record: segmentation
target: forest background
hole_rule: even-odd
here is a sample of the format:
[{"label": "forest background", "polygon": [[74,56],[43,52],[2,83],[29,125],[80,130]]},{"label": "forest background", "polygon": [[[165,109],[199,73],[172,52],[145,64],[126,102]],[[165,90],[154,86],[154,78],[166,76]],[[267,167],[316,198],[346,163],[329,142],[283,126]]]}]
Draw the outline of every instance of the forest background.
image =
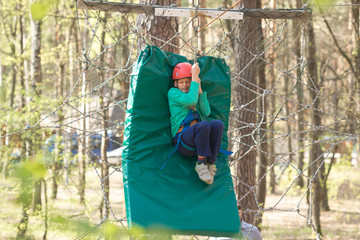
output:
[{"label": "forest background", "polygon": [[[23,1],[1,1],[0,100],[0,120],[1,134],[0,149],[1,239],[87,239],[102,238],[127,239],[128,233],[122,225],[125,216],[121,169],[121,156],[108,157],[108,151],[121,147],[126,105],[132,66],[144,44],[132,28],[138,17],[135,13],[114,17],[116,13],[86,13],[76,8],[75,1]],[[359,0],[345,1],[245,1],[241,3],[245,8],[276,9],[312,8],[312,18],[304,20],[290,20],[284,25],[277,20],[246,19],[236,33],[236,21],[217,22],[199,34],[197,45],[200,50],[225,58],[235,76],[240,72],[255,85],[270,90],[275,78],[271,66],[280,66],[289,74],[292,70],[284,67],[298,61],[291,54],[306,58],[309,78],[318,91],[315,95],[305,89],[301,92],[297,84],[284,77],[277,87],[276,97],[263,104],[246,105],[255,97],[247,92],[255,91],[250,84],[242,88],[234,87],[232,109],[245,105],[250,109],[273,116],[282,111],[285,124],[263,121],[259,126],[269,134],[259,139],[269,139],[269,143],[252,148],[246,136],[238,143],[236,135],[247,136],[247,130],[265,116],[248,111],[234,112],[231,118],[234,131],[229,132],[230,143],[237,153],[231,160],[237,197],[241,199],[242,209],[256,209],[243,217],[248,221],[256,224],[261,230],[264,239],[360,239],[360,191],[359,158],[360,60]],[[244,50],[238,47],[238,39],[244,42],[253,39],[248,49],[254,52],[264,49],[264,44],[275,42],[274,37],[280,30],[283,35],[282,47],[267,48],[262,60],[249,65],[245,62],[239,64],[239,59],[244,59]],[[178,31],[167,24],[156,25],[153,19],[146,19],[147,25],[140,28],[155,37],[151,43],[161,47],[164,42],[157,39],[168,39]],[[199,5],[203,8],[230,7],[231,2],[202,0]],[[146,4],[192,6],[191,1],[141,1]],[[303,123],[316,126],[318,131],[309,134],[311,148],[303,148],[306,128]],[[167,22],[184,28],[183,34],[189,38],[193,33],[192,28],[186,28],[187,20]],[[298,107],[296,103],[312,105],[308,112],[291,117]],[[177,52],[176,46],[182,45],[180,39],[174,39],[171,45],[164,45],[163,50]],[[249,190],[242,182],[255,187],[254,194],[242,199]],[[302,75],[303,67],[299,67],[294,71],[295,77],[308,79]],[[287,153],[287,162],[275,161],[276,156]],[[102,24],[98,33],[91,30],[100,19]],[[281,211],[260,211],[274,205]],[[181,48],[180,53],[191,58],[191,52]],[[298,208],[298,201],[305,197],[307,203]],[[134,229],[130,234],[141,235],[143,229]],[[283,136],[277,139],[270,134],[280,132]],[[193,236],[175,236],[179,239],[197,238]],[[212,50],[217,43],[223,44],[216,52]],[[210,21],[201,19],[200,28]],[[298,136],[293,139],[287,136],[295,132]],[[107,86],[94,91],[94,86]],[[110,48],[112,40],[119,43]],[[305,173],[299,177],[295,174],[299,171]],[[233,87],[238,79],[233,77]],[[313,215],[307,217],[310,209]],[[107,219],[106,224],[98,224]],[[94,45],[88,49],[92,40]],[[90,66],[90,59],[95,59]]]}]

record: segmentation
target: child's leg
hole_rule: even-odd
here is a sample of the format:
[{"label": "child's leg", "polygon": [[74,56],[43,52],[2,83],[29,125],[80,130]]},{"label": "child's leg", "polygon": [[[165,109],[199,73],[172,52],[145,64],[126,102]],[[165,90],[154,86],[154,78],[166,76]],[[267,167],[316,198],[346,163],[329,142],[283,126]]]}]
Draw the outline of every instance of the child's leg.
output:
[{"label": "child's leg", "polygon": [[186,130],[182,135],[181,138],[183,142],[187,145],[191,147],[195,147],[197,156],[200,156],[201,160],[203,156],[207,158],[211,157],[210,138],[210,132],[211,126],[209,122],[205,121],[200,121],[202,122],[197,123],[191,127]]},{"label": "child's leg", "polygon": [[221,143],[223,132],[224,126],[221,120],[214,120],[210,122],[210,137],[209,135],[211,152],[211,157],[208,158],[208,163],[213,164],[216,162],[218,153],[219,153]]},{"label": "child's leg", "polygon": [[[197,156],[197,153],[194,151],[190,151],[192,150],[187,149],[180,144],[177,151],[183,155],[183,156],[190,157]],[[177,134],[173,139],[173,145],[176,146],[178,141],[179,135],[181,134]],[[183,136],[180,137],[183,139]],[[188,146],[190,146],[189,144]],[[191,147],[193,147],[192,145]]]},{"label": "child's leg", "polygon": [[[210,140],[209,142],[210,134],[210,130],[211,126],[209,122],[205,121],[202,121],[189,128],[181,134],[181,139],[187,146],[196,148],[196,152],[192,152],[198,156],[197,163],[195,167],[195,170],[199,176],[200,179],[208,184],[212,184],[214,179],[213,175],[210,172],[207,165],[207,157],[211,157]],[[178,151],[183,154],[186,153],[185,148],[180,144]]]}]

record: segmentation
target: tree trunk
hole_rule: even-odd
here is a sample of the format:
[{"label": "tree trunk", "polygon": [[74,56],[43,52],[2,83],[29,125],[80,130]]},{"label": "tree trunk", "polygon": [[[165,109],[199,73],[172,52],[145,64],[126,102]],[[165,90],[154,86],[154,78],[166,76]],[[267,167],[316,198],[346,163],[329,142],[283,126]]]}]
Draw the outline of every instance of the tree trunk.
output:
[{"label": "tree trunk", "polygon": [[[110,187],[109,189],[110,184],[108,174],[109,176],[109,168],[107,156],[108,141],[108,137],[107,130],[109,127],[109,111],[106,105],[104,97],[106,93],[106,89],[107,85],[101,88],[101,93],[99,97],[100,103],[100,107],[102,114],[102,129],[104,129],[101,140],[101,168],[102,190],[104,191],[102,199],[100,206],[100,210],[101,218],[103,218],[102,213],[104,203],[105,205],[105,211],[104,213],[106,218],[108,217],[110,209],[109,208],[109,193]],[[101,43],[100,52],[103,52],[104,50],[106,31],[103,29],[101,36]],[[106,81],[104,71],[100,71],[99,76],[100,84],[102,84]],[[105,53],[100,56],[100,66],[105,66]],[[106,14],[102,21],[106,26],[107,21]],[[109,54],[111,53],[106,53]]]},{"label": "tree trunk", "polygon": [[[320,215],[321,193],[321,188],[318,170],[322,161],[319,159],[321,155],[321,147],[319,143],[311,144],[310,153],[310,175],[312,178],[310,184],[311,184],[312,198],[310,199],[311,203],[312,217],[316,231],[321,235],[322,233],[321,228]],[[308,63],[309,71],[311,78],[308,83],[311,87],[315,89],[319,89],[318,82],[316,50],[315,34],[314,32],[312,19],[309,23],[309,34]],[[313,110],[312,117],[312,126],[321,126],[320,112],[316,110]],[[319,109],[319,98],[316,98],[317,96],[316,92],[312,91],[310,93],[311,97],[311,101],[314,102],[313,109]],[[316,142],[319,138],[319,131],[313,131],[311,135],[311,139]]]},{"label": "tree trunk", "polygon": [[[86,158],[85,154],[87,142],[86,139],[86,132],[87,128],[86,123],[86,119],[87,118],[83,117],[80,122],[80,130],[78,136],[80,140],[79,139],[78,148],[78,172],[79,188],[78,186],[79,193],[79,197],[80,203],[85,203],[85,195],[86,173]],[[82,64],[82,70],[83,68],[82,76],[82,80],[81,95],[83,96],[85,95],[87,91],[87,86],[86,77],[87,65],[86,60],[85,58]],[[86,104],[86,100],[85,97],[82,101],[81,105],[81,109],[83,116],[85,116],[87,112]]]},{"label": "tree trunk", "polygon": [[41,196],[42,184],[41,185],[42,179],[38,179],[34,182],[33,197],[32,201],[31,210],[34,212],[40,212],[42,208]]},{"label": "tree trunk", "polygon": [[[328,196],[327,181],[325,181],[323,182],[322,191],[322,196],[323,196],[322,198],[321,209],[325,211],[330,211],[329,201],[328,200]],[[322,165],[325,166],[325,165],[326,164]],[[324,173],[325,175],[325,172]]]},{"label": "tree trunk", "polygon": [[336,162],[335,155],[339,146],[340,145],[336,145],[333,150],[333,152],[331,160],[329,165],[328,168],[327,172],[324,179],[323,195],[324,197],[322,203],[322,209],[325,211],[330,211],[330,207],[328,201],[327,181],[330,174],[330,172],[334,163]]},{"label": "tree trunk", "polygon": [[[32,97],[36,96],[40,96],[41,92],[40,88],[42,82],[41,59],[40,55],[41,45],[41,21],[34,21],[31,17],[31,47],[32,45],[31,52],[31,67],[30,65],[31,71],[30,73],[31,77],[31,81]],[[33,211],[41,209],[41,179],[37,179],[34,184],[33,201],[31,207]],[[37,135],[36,132],[32,132],[37,136],[33,136],[34,142],[29,142],[28,145],[32,149],[36,149],[40,146],[35,145],[35,143],[40,142],[40,135]],[[33,150],[28,150],[32,155]]]},{"label": "tree trunk", "polygon": [[[336,145],[332,151],[333,152],[331,160],[324,178],[323,193],[324,199],[323,197],[322,205],[322,209],[326,211],[330,211],[330,206],[328,200],[327,181],[330,174],[330,172],[334,163],[336,162],[335,155],[339,147],[339,145]],[[334,87],[333,85],[334,92],[333,97],[332,95],[334,108],[335,111],[334,116],[338,116],[338,107],[339,99],[340,99],[337,85],[337,81],[334,81]],[[338,123],[336,123],[334,129],[339,129]]]},{"label": "tree trunk", "polygon": [[[108,218],[110,209],[109,207],[110,201],[110,180],[108,176],[109,174],[109,168],[107,155],[108,141],[108,136],[107,131],[105,130],[102,137],[101,144],[101,177],[103,181],[102,182],[103,198],[100,205],[100,212],[102,216],[103,204],[105,204],[105,217]],[[107,129],[109,126],[108,122],[109,118],[108,109],[104,109],[105,107],[101,107],[103,113],[102,120],[102,127],[103,129]],[[102,95],[100,98],[102,102],[101,105],[104,106],[104,98]]]},{"label": "tree trunk", "polygon": [[[25,234],[27,230],[29,219],[29,212],[31,207],[32,199],[35,197],[39,197],[39,194],[33,194],[31,186],[33,184],[32,182],[22,181],[21,192],[23,202],[22,203],[22,215],[18,226],[18,230],[17,234],[16,239],[24,239]],[[32,20],[30,15],[32,44],[34,43],[38,43],[37,45],[32,45],[31,54],[31,61],[35,65],[31,64],[32,70],[35,68],[36,64],[34,63],[37,55],[35,56],[37,48],[40,45],[35,39],[39,40],[38,36],[40,35],[36,33],[36,29],[34,26],[35,23]],[[29,159],[32,153],[31,145],[31,139],[24,134],[21,137],[22,145],[23,145],[21,154],[26,158],[24,159]],[[21,82],[22,90],[26,89],[29,93],[30,91],[34,92],[34,90],[30,88],[30,79],[27,79],[27,87],[25,86],[25,82]],[[23,35],[24,34],[20,33],[20,41],[23,41]],[[35,190],[39,193],[38,189],[35,188],[38,182],[33,185]],[[35,78],[34,74],[31,75],[31,82],[33,78]],[[23,97],[21,97],[22,101],[25,101]],[[26,119],[26,124],[30,124]],[[22,112],[26,112],[24,108]],[[36,204],[34,204],[34,208],[36,208]],[[34,71],[31,71],[31,73],[34,73]],[[14,104],[11,101],[10,104]],[[41,81],[41,74],[40,79]]]},{"label": "tree trunk", "polygon": [[[129,69],[128,72],[123,74],[122,75],[120,79],[119,77],[122,95],[121,100],[125,100],[128,97],[130,80],[129,75],[130,77],[131,73]],[[129,38],[127,37],[121,41],[120,46],[122,53],[120,61],[124,67],[127,66],[129,55],[130,54],[128,49],[129,43]],[[122,25],[123,27],[121,33],[122,35],[118,37],[124,37],[129,31],[129,27],[126,21],[125,17],[123,17],[122,20],[123,24]],[[123,119],[119,119],[120,121],[125,122],[125,114],[123,114]],[[125,102],[123,108],[126,109],[126,105]],[[117,44],[116,46],[113,47],[117,47]]]},{"label": "tree trunk", "polygon": [[[276,184],[275,165],[276,167],[275,161],[275,157],[273,156],[269,156],[269,165],[271,165],[269,179],[270,177],[270,184],[269,182],[270,191],[273,195],[276,191]],[[270,148],[268,152],[275,153],[274,134],[275,130],[274,126],[274,122],[269,125],[269,132],[270,130],[269,137],[270,141],[269,148]],[[270,77],[268,83],[269,81],[269,89],[273,89],[276,79],[275,72],[273,67],[269,67],[269,73]],[[276,100],[274,95],[270,95],[270,104],[269,102],[270,108],[270,112],[271,116],[275,116],[276,106]],[[269,60],[269,61],[271,65],[275,65],[275,62],[277,54],[276,50],[273,45],[270,49]],[[269,38],[273,38],[276,32],[276,23],[270,21],[270,25]],[[275,0],[271,0],[269,4],[271,9],[275,9],[276,7],[276,2]]]},{"label": "tree trunk", "polygon": [[[12,80],[11,84],[10,99],[10,108],[12,108],[14,104],[15,93],[16,85],[16,61],[14,61],[12,65]],[[16,49],[14,44],[12,42],[10,45],[11,53],[11,55],[15,57],[16,55]]]},{"label": "tree trunk", "polygon": [[[257,190],[257,197],[260,207],[264,208],[265,204],[267,183],[266,178],[266,173],[268,164],[267,155],[269,146],[267,140],[267,115],[266,117],[267,111],[267,99],[265,94],[263,103],[261,103],[263,115],[260,116],[262,124],[260,126],[261,129],[259,142],[262,142],[259,148],[260,163],[259,163],[257,176],[259,184]],[[258,84],[261,89],[266,90],[267,88],[266,84],[265,67],[265,63],[263,60],[259,59],[257,63],[257,73],[259,84]],[[261,24],[261,19],[257,19],[256,21],[258,25],[257,29],[258,33],[258,40],[257,42],[258,54],[261,54],[264,50],[264,39],[263,30]],[[256,224],[261,231],[261,226],[263,213],[264,212],[260,211],[259,217],[256,221]],[[257,6],[261,9],[261,1],[257,0]],[[262,94],[264,92],[259,92]]]},{"label": "tree trunk", "polygon": [[[60,129],[56,129],[56,138],[54,150],[54,161],[52,167],[53,178],[52,179],[53,183],[51,199],[56,199],[57,197],[59,174],[62,166],[61,161],[61,154],[63,157],[64,153],[62,150],[61,142],[64,142],[62,134]],[[58,63],[57,70],[58,70],[55,91],[55,95],[59,102],[62,102],[64,94],[65,69],[65,65],[62,52],[57,52],[57,65]],[[61,26],[58,22],[56,17],[55,19],[55,47],[58,47],[59,44],[64,44],[65,40],[62,31]],[[57,111],[56,116],[57,114],[58,125],[62,126],[64,119],[64,114],[62,108]],[[58,9],[55,13],[59,13]]]},{"label": "tree trunk", "polygon": [[[7,171],[8,165],[8,157],[4,155],[6,138],[1,137],[5,135],[6,135],[6,129],[2,123],[0,126],[0,137],[1,135],[0,142],[0,170],[2,173],[4,178],[7,178],[8,176],[8,169]],[[2,74],[2,67],[3,69],[2,63],[2,59],[0,55],[0,112],[2,115],[2,109],[4,109],[5,97],[6,99],[4,88]]]},{"label": "tree trunk", "polygon": [[[355,48],[353,52],[355,52],[355,71],[357,72],[357,76],[359,76],[360,74],[360,28],[359,30],[360,24],[360,18],[359,8],[360,0],[351,0],[352,5],[352,22],[354,41]],[[357,140],[357,164],[359,167],[360,163],[360,137],[358,137]],[[356,91],[352,91],[352,96],[357,90],[358,94],[359,94],[360,83],[360,79],[358,78],[356,82],[356,85],[355,89]],[[360,104],[359,97],[357,97],[355,101],[354,108],[355,106],[358,113],[360,109]],[[359,136],[359,128],[357,131]]]},{"label": "tree trunk", "polygon": [[[26,104],[25,95],[23,90],[25,90],[25,78],[24,74],[25,62],[23,61],[20,61],[19,74],[21,90],[22,90],[20,95],[21,99],[21,106],[22,110],[24,108]],[[24,31],[23,27],[25,23],[24,22],[24,17],[21,15],[20,14],[19,21],[20,22],[19,26],[20,40],[19,38],[20,46],[20,56],[23,56],[24,52],[24,41],[25,43],[24,35]],[[22,58],[20,59],[22,60]]]},{"label": "tree trunk", "polygon": [[30,183],[23,183],[22,188],[21,186],[22,198],[23,202],[22,203],[22,216],[18,226],[18,230],[17,234],[16,239],[24,239],[25,234],[27,230],[29,220],[29,216],[30,206],[32,200],[31,195],[31,187],[27,185],[30,185]]},{"label": "tree trunk", "polygon": [[[297,104],[298,116],[297,122],[302,123],[305,121],[304,116],[304,111],[299,111],[303,108],[304,98],[304,94],[302,82],[301,69],[297,68],[296,72],[297,80],[297,85],[295,86],[296,90],[298,106]],[[302,172],[304,168],[304,152],[302,148],[304,145],[304,141],[305,133],[303,133],[304,129],[304,124],[297,124],[297,129],[299,133],[297,143],[298,146],[297,149],[302,149],[297,153],[297,168]],[[301,51],[301,38],[304,33],[301,29],[301,23],[299,19],[294,19],[293,23],[294,39],[294,44],[296,57],[303,57]],[[302,175],[298,175],[297,184],[300,188],[304,188],[304,180]],[[301,8],[303,0],[296,0],[296,7]],[[298,34],[300,30],[301,34]]]},{"label": "tree trunk", "polygon": [[[292,146],[292,138],[288,136],[287,138],[288,156],[288,162],[284,168],[282,172],[284,173],[289,165],[293,161]],[[289,89],[289,81],[290,81],[289,77],[285,75],[284,78],[285,82],[284,83],[284,89],[285,95],[287,98],[292,94]],[[285,108],[285,112],[286,116],[289,116],[290,114],[290,106],[288,106],[292,103],[286,99],[284,100]],[[283,58],[284,60],[284,66],[290,66],[290,60],[288,55],[286,53]],[[286,121],[287,133],[291,133],[291,123],[290,121]],[[285,36],[284,38],[287,39],[286,32],[285,34],[284,32]]]},{"label": "tree trunk", "polygon": [[[88,106],[85,98],[87,97],[83,97],[80,108],[83,115],[83,117],[80,123],[78,135],[79,139],[78,146],[78,172],[79,188],[78,186],[79,193],[79,197],[80,203],[85,203],[86,171],[86,163],[87,161],[86,150],[90,148],[91,146],[88,139],[86,132],[87,132],[87,126],[86,115],[88,110]],[[85,49],[82,49],[83,58],[82,69],[81,75],[82,74],[81,90],[80,95],[85,96],[88,90],[87,75],[88,63],[85,57],[87,53],[85,47],[88,45],[89,31],[86,27],[83,33],[83,36],[78,36],[82,41],[82,45]],[[80,45],[79,43],[78,48],[79,52]],[[90,150],[89,153],[90,155]]]},{"label": "tree trunk", "polygon": [[[172,38],[178,31],[178,22],[177,18],[173,17],[167,17],[155,16],[149,21],[144,22],[144,17],[139,17],[141,28],[145,29],[147,34],[153,45],[160,47],[166,51],[172,52],[176,52],[177,48],[175,47],[179,45],[178,37]],[[176,4],[178,2],[175,0],[140,0],[140,3],[143,4],[155,5],[168,6],[172,4]],[[143,45],[144,43],[139,44]]]},{"label": "tree trunk", "polygon": [[[17,79],[16,78],[16,72],[17,67],[16,66],[17,62],[14,58],[11,69],[12,69],[12,75],[11,79],[12,79],[11,83],[10,96],[10,103],[9,105],[10,109],[13,109],[15,96],[16,84]],[[7,178],[9,174],[9,159],[5,157],[2,172],[4,178]],[[11,57],[16,58],[16,47],[14,43],[9,43],[10,47]],[[10,121],[7,125],[6,130],[8,133],[12,132],[12,124]],[[11,140],[11,136],[7,136],[5,141],[5,145],[9,145]],[[14,33],[13,31],[11,34],[14,38],[16,35],[16,29]],[[2,92],[6,92],[1,90],[3,90],[3,88],[2,88],[0,89]],[[1,97],[0,101],[2,101]],[[17,24],[17,22],[14,23]],[[4,98],[5,100],[5,95]]]},{"label": "tree trunk", "polygon": [[[352,20],[353,32],[355,48],[354,51],[355,49],[356,54],[354,55],[355,59],[355,71],[357,72],[357,76],[360,76],[360,39],[359,24],[360,26],[359,19],[359,8],[360,0],[352,0]],[[360,83],[360,79],[355,79],[358,81],[356,81],[359,86]]]},{"label": "tree trunk", "polygon": [[[235,39],[234,50],[236,61],[236,72],[239,73],[235,80],[239,82],[235,90],[236,94],[235,99],[237,107],[246,106],[250,111],[239,111],[237,116],[240,120],[249,124],[256,124],[256,114],[252,111],[256,111],[256,102],[248,103],[256,97],[255,93],[256,89],[250,83],[256,84],[256,80],[254,72],[254,68],[256,60],[252,54],[256,53],[255,45],[257,33],[253,31],[257,27],[257,23],[252,19],[245,18],[242,23],[237,28],[235,34]],[[252,147],[254,143],[251,136],[253,130],[255,129],[252,127],[240,128],[244,126],[238,122],[239,132],[239,136],[242,136],[240,149],[238,151],[238,156],[242,156],[238,160],[236,173],[239,180],[236,187],[238,203],[241,207],[243,211],[243,219],[247,222],[254,222],[254,212],[244,212],[247,210],[257,210],[255,198],[255,190],[247,186],[255,187],[256,175],[255,177],[256,153],[255,148]],[[256,8],[256,1],[244,0],[243,2],[244,8],[249,9]]]},{"label": "tree trunk", "polygon": [[[67,92],[70,92],[75,84],[74,79],[75,74],[74,65],[75,63],[74,58],[76,35],[76,23],[75,25],[74,21],[69,30],[69,35],[68,40],[69,38],[68,59],[69,72],[68,79],[69,79],[67,88],[65,88]],[[70,161],[71,157],[72,159],[72,140],[73,142],[72,136],[74,132],[73,123],[73,113],[74,111],[71,107],[68,113],[69,119],[70,124],[71,122],[70,128],[71,128],[69,132],[71,134],[65,134],[64,138],[65,142],[65,153],[64,157],[65,179],[65,184],[68,185],[69,179],[69,175],[70,167],[69,169]]]}]

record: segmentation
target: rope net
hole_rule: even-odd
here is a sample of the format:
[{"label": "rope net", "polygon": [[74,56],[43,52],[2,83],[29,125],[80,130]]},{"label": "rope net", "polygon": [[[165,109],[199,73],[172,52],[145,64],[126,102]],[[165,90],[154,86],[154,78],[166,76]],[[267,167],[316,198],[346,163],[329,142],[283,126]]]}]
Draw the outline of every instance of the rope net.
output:
[{"label": "rope net", "polygon": [[[66,140],[72,139],[84,150],[87,160],[98,179],[102,193],[104,212],[100,224],[106,220],[117,222],[126,228],[126,217],[112,206],[105,183],[112,176],[121,179],[121,162],[102,158],[100,153],[94,151],[91,136],[95,135],[100,136],[100,141],[105,139],[119,147],[122,143],[127,93],[133,65],[143,47],[148,44],[155,44],[165,50],[171,50],[192,59],[195,52],[201,55],[209,55],[224,58],[232,71],[232,106],[228,133],[231,150],[235,153],[231,158],[229,163],[233,171],[234,185],[236,189],[246,189],[246,193],[238,197],[239,206],[250,198],[255,200],[256,206],[242,208],[244,214],[255,214],[253,222],[264,213],[275,211],[283,211],[296,214],[304,218],[315,231],[314,224],[311,219],[311,208],[306,202],[307,193],[312,197],[312,183],[324,166],[326,159],[331,158],[337,146],[348,140],[359,137],[351,132],[356,124],[338,107],[334,104],[329,91],[330,85],[319,86],[309,71],[309,63],[307,59],[307,44],[310,30],[306,22],[295,19],[250,18],[243,21],[225,20],[218,19],[199,33],[194,34],[201,26],[202,22],[198,23],[198,15],[191,18],[181,18],[155,17],[149,14],[122,13],[114,11],[78,10],[78,25],[81,36],[83,55],[76,64],[79,73],[66,98],[52,111],[42,114],[36,123],[15,131],[3,137],[30,132],[35,129],[54,130]],[[256,193],[261,183],[273,175],[276,182],[284,175],[289,176],[289,172],[293,174],[287,186],[283,188],[278,200],[274,205],[260,206]],[[291,208],[282,208],[281,203],[290,191],[296,189],[300,179],[310,184],[301,189],[302,193],[296,205]],[[254,183],[247,182],[248,173],[235,171],[241,165],[256,161],[258,170],[263,165],[264,171],[257,175],[257,180],[253,175]],[[166,39],[150,33],[155,33],[153,24],[161,19],[173,24],[172,32],[167,32]],[[56,116],[61,111],[65,116],[60,122]],[[309,151],[316,146],[320,151]],[[101,169],[101,165],[108,168],[107,172]],[[267,166],[264,165],[263,158],[267,159]],[[110,196],[117,190],[111,189]],[[314,165],[316,170],[309,171]],[[85,237],[86,233],[77,238]],[[266,11],[261,13],[266,16]]]}]

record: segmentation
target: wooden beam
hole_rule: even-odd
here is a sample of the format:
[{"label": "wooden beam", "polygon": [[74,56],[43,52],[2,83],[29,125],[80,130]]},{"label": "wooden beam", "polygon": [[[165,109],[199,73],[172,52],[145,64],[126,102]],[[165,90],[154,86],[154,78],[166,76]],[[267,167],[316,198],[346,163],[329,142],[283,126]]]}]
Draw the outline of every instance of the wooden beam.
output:
[{"label": "wooden beam", "polygon": [[[198,9],[197,17],[206,17],[215,18],[219,16],[220,16],[221,19],[231,19],[242,20],[243,18],[244,13],[239,11],[229,11],[222,15],[221,15],[224,11],[225,10],[207,9]],[[173,8],[155,7],[154,15],[156,16],[173,17],[195,17],[195,11],[194,9],[184,8]]]},{"label": "wooden beam", "polygon": [[[139,4],[134,4],[119,2],[105,2],[90,0],[77,0],[77,6],[79,9],[92,10],[127,13],[144,14],[162,16],[185,17],[193,17],[195,13],[194,8],[179,8],[175,6],[163,6]],[[235,9],[231,9],[220,18],[228,19],[232,19],[253,18],[276,19],[292,19],[297,18],[306,19],[311,17],[311,10],[307,9]],[[198,17],[210,17],[214,18],[227,9],[223,8],[217,9],[198,9]]]},{"label": "wooden beam", "polygon": [[271,19],[293,19],[298,18],[303,19],[307,19],[311,17],[311,10],[307,9],[243,9],[244,15],[244,17],[258,18]]},{"label": "wooden beam", "polygon": [[117,2],[104,2],[89,0],[77,0],[77,6],[79,9],[90,10],[108,11],[111,12],[131,13],[142,14],[154,14],[154,6],[141,4],[133,4]]}]

